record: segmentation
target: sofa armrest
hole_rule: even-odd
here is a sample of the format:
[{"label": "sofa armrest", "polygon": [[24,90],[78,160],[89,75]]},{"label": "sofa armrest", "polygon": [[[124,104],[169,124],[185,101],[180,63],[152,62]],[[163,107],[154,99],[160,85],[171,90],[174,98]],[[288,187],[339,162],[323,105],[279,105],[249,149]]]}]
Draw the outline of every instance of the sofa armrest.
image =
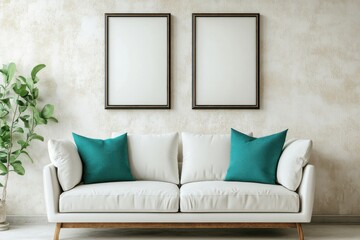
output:
[{"label": "sofa armrest", "polygon": [[307,165],[304,169],[302,181],[298,190],[298,193],[300,198],[301,206],[300,204],[301,209],[300,213],[304,214],[304,217],[306,222],[310,222],[311,220],[313,208],[314,199],[315,191],[315,167],[312,165]]},{"label": "sofa armrest", "polygon": [[59,198],[62,191],[58,180],[55,166],[51,164],[48,165],[43,168],[43,176],[44,186],[45,198],[46,208],[48,220],[50,222],[54,222],[55,216],[59,211]]}]

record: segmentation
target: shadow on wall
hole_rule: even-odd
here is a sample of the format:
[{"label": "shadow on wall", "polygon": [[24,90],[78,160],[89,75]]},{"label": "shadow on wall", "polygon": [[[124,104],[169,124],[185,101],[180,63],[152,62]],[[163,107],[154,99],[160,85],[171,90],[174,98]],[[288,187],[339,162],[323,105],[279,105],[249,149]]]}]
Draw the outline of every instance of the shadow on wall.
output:
[{"label": "shadow on wall", "polygon": [[[354,181],[351,174],[346,174],[346,170],[344,165],[345,159],[337,159],[332,156],[330,152],[325,154],[316,149],[316,146],[313,150],[310,162],[316,166],[316,187],[314,205],[314,215],[335,215],[339,214],[344,215],[348,215],[353,214],[352,210],[355,212],[359,210],[353,208],[358,205],[358,200],[344,197],[346,192],[358,192],[353,183]],[[346,212],[340,207],[342,206],[347,206]],[[330,184],[335,182],[338,184]]]}]

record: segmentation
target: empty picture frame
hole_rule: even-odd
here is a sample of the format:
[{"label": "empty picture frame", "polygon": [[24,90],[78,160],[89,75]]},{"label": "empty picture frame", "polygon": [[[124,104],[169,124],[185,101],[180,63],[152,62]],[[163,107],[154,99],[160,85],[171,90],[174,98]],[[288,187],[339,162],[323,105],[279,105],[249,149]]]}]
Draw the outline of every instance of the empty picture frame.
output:
[{"label": "empty picture frame", "polygon": [[135,13],[105,13],[105,109],[170,109],[170,26],[171,14],[143,13],[139,14]]},{"label": "empty picture frame", "polygon": [[259,109],[260,105],[259,86],[259,48],[260,14],[256,13],[194,13],[192,18],[193,30],[192,34],[193,54],[192,99],[192,109]]}]

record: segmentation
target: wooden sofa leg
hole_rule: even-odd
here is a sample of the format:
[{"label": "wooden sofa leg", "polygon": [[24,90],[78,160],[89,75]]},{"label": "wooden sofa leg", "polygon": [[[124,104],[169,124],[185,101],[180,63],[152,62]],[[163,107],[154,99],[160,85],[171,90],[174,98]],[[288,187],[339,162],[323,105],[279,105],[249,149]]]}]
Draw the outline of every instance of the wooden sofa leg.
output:
[{"label": "wooden sofa leg", "polygon": [[54,240],[59,240],[59,236],[62,225],[62,223],[56,223],[56,226],[54,234]]},{"label": "wooden sofa leg", "polygon": [[298,233],[299,239],[300,240],[304,240],[304,237],[302,227],[300,223],[297,223],[296,225]]}]

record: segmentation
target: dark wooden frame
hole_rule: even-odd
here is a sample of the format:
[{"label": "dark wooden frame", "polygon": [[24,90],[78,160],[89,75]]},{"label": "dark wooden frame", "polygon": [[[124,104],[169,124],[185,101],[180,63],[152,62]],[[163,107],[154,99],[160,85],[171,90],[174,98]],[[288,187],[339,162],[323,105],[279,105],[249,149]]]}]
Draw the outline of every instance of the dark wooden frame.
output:
[{"label": "dark wooden frame", "polygon": [[221,228],[225,229],[236,228],[297,228],[299,240],[304,240],[304,237],[302,227],[300,223],[220,223],[159,223],[114,223],[108,222],[110,223],[57,223],[54,234],[54,240],[59,240],[59,236],[61,228],[149,228],[160,229],[164,228],[189,229],[194,228],[198,229],[205,228]]},{"label": "dark wooden frame", "polygon": [[[193,13],[192,16],[192,109],[260,109],[260,47],[259,49],[260,41],[260,13]],[[198,105],[196,102],[196,17],[256,17],[256,105]]]},{"label": "dark wooden frame", "polygon": [[[169,13],[105,13],[105,109],[171,109],[171,14]],[[167,19],[167,79],[167,105],[110,105],[109,102],[108,89],[109,91],[108,66],[108,53],[109,49],[108,38],[108,21],[110,17],[166,17]]]}]

